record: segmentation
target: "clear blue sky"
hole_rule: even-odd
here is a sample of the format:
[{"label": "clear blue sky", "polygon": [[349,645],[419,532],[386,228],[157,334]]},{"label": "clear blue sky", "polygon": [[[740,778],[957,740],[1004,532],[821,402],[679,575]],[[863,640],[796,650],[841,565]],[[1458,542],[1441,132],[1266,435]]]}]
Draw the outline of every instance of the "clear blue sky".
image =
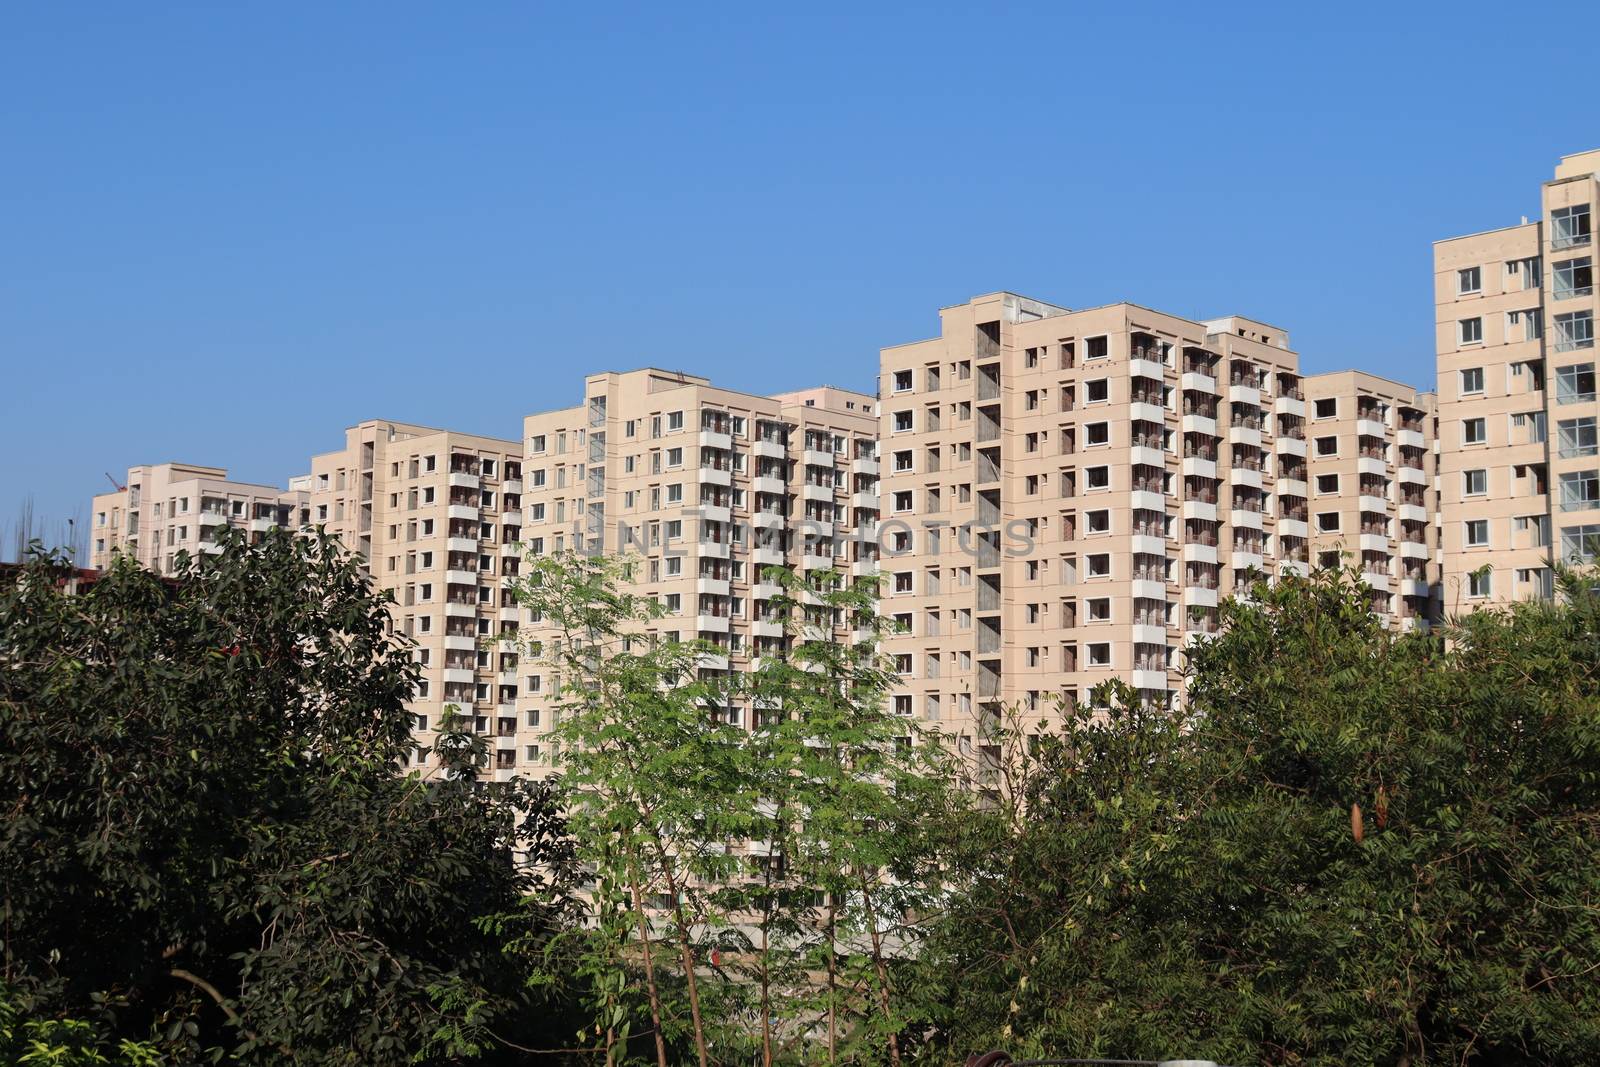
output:
[{"label": "clear blue sky", "polygon": [[40,513],[64,518],[130,464],[175,459],[226,465],[242,478],[282,482],[360,418],[386,417],[516,437],[523,413],[574,401],[583,371],[654,364],[703,372],[734,388],[763,392],[825,382],[870,389],[878,347],[934,334],[937,307],[1002,287],[1075,307],[1128,299],[1193,317],[1242,312],[1287,328],[1309,371],[1356,365],[1420,383],[1431,382],[1430,241],[1536,214],[1537,188],[1561,154],[1600,146],[1592,105],[1598,17],[1593,4],[1468,5],[1172,5],[913,6],[863,15],[849,5],[777,18],[755,5],[311,4],[8,5],[0,29],[0,527],[32,493]]}]

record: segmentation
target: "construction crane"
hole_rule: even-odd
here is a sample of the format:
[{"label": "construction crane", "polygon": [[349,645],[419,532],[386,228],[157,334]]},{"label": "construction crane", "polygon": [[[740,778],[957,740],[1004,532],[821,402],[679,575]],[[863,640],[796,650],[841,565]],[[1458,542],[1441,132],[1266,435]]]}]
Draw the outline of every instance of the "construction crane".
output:
[{"label": "construction crane", "polygon": [[109,472],[105,472],[105,476],[111,483],[116,491],[120,492],[125,490],[126,486],[118,482]]}]

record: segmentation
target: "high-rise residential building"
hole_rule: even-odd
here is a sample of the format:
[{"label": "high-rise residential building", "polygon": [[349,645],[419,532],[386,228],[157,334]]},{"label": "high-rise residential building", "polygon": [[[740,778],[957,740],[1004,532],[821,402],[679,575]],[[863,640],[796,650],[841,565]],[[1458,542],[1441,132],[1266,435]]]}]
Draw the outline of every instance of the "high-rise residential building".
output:
[{"label": "high-rise residential building", "polygon": [[939,337],[882,350],[880,376],[883,528],[891,540],[884,543],[884,609],[907,629],[885,641],[903,675],[899,709],[979,746],[986,726],[1009,707],[1044,714],[1055,697],[1082,702],[1099,681],[1122,678],[1152,701],[1167,702],[1179,691],[1178,654],[1190,639],[1216,631],[1218,599],[1246,588],[1252,574],[1308,568],[1306,405],[1296,358],[1282,329],[1238,316],[1200,323],[1127,303],[1078,311],[998,292],[943,309]]},{"label": "high-rise residential building", "polygon": [[431,748],[446,704],[456,704],[479,732],[496,739],[498,776],[510,766],[504,752],[514,748],[519,675],[516,640],[518,613],[502,583],[520,567],[522,446],[520,442],[375,419],[347,429],[345,448],[313,457],[307,483],[307,505],[310,524],[324,529],[365,560],[375,584],[394,593],[393,627],[413,639],[423,678],[411,707],[420,748],[415,761],[424,768],[436,765]]},{"label": "high-rise residential building", "polygon": [[218,534],[227,526],[257,537],[273,526],[295,526],[306,522],[306,487],[302,478],[290,482],[288,489],[229,480],[225,468],[173,463],[129,467],[123,488],[94,496],[91,504],[90,565],[97,570],[108,566],[114,554],[124,552],[155,573],[172,574],[176,555],[182,550],[190,555],[219,551]]},{"label": "high-rise residential building", "polygon": [[[658,600],[666,612],[650,629],[670,638],[707,641],[719,649],[702,662],[709,673],[747,670],[752,657],[785,641],[783,625],[770,604],[780,589],[762,578],[763,566],[784,565],[804,574],[834,568],[849,576],[875,573],[878,463],[876,406],[873,396],[829,387],[763,397],[715,387],[703,377],[654,369],[588,375],[580,405],[527,416],[523,443],[525,552],[534,557],[561,551],[640,555],[637,590]],[[548,765],[553,681],[529,667],[519,692],[520,749],[505,757],[505,765],[534,773]],[[732,703],[719,714],[748,725],[750,709]],[[840,639],[851,639],[851,619],[828,619]],[[525,634],[540,637],[539,620],[524,618]]]},{"label": "high-rise residential building", "polygon": [[1401,630],[1424,626],[1438,616],[1437,512],[1433,443],[1434,395],[1364,372],[1351,370],[1308,376],[1304,379],[1309,444],[1311,559],[1316,565],[1356,565],[1372,591],[1373,612],[1390,617]]},{"label": "high-rise residential building", "polygon": [[1482,604],[1549,596],[1552,586],[1548,558],[1590,557],[1600,532],[1600,458],[1594,351],[1595,298],[1592,223],[1600,173],[1600,150],[1562,157],[1552,180],[1543,183],[1539,220],[1435,243],[1434,254],[1440,441],[1439,475],[1445,609],[1453,612]]}]

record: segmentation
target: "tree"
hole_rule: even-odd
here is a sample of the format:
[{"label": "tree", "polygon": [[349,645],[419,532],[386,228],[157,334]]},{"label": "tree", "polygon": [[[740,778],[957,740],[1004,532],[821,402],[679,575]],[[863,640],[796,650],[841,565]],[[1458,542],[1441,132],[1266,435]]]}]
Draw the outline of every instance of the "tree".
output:
[{"label": "tree", "polygon": [[[481,740],[447,723],[441,744],[449,772],[431,781],[399,772],[412,752],[410,699],[418,675],[407,643],[389,633],[387,600],[334,541],[277,533],[252,546],[235,534],[215,557],[181,560],[173,581],[163,581],[123,559],[80,595],[65,595],[54,580],[59,561],[37,557],[0,584],[0,892],[4,910],[4,977],[23,1018],[82,1020],[98,1028],[97,1044],[142,1040],[175,1063],[222,1057],[241,1063],[374,1064],[457,1060],[520,1044],[551,1044],[508,941],[546,939],[563,925],[571,857],[554,793],[528,784],[490,790],[475,781],[486,754]],[[518,848],[540,862],[532,867],[513,862]]]},{"label": "tree", "polygon": [[1585,579],[1569,578],[1569,602],[1476,613],[1437,635],[1386,633],[1366,610],[1367,593],[1352,573],[1324,572],[1253,587],[1252,602],[1228,603],[1221,636],[1192,650],[1188,714],[1152,714],[1117,692],[1042,743],[1026,789],[1028,818],[1003,833],[976,830],[969,853],[952,859],[969,877],[924,961],[930,981],[944,981],[952,1008],[941,1017],[946,1053],[1004,1043],[1019,1052],[1130,1057],[1203,1056],[1226,1062],[1574,1063],[1600,1042],[1600,762],[1600,609]]}]

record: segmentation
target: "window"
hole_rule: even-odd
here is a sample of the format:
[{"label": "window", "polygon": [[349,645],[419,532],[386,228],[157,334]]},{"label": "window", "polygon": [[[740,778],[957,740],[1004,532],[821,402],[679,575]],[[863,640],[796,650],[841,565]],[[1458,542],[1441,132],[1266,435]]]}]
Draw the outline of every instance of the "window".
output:
[{"label": "window", "polygon": [[1111,573],[1110,554],[1099,553],[1086,556],[1086,577],[1109,577]]},{"label": "window", "polygon": [[1491,572],[1486,568],[1480,571],[1469,573],[1468,578],[1468,595],[1472,598],[1488,598],[1491,594]]},{"label": "window", "polygon": [[1560,508],[1564,511],[1588,510],[1600,507],[1600,470],[1568,472],[1560,473]]},{"label": "window", "polygon": [[1553,248],[1560,249],[1579,246],[1588,244],[1590,239],[1590,208],[1588,204],[1581,204],[1554,209],[1551,213],[1551,244]]},{"label": "window", "polygon": [[1086,434],[1086,444],[1090,446],[1109,444],[1109,423],[1105,422],[1087,424],[1085,428]]},{"label": "window", "polygon": [[683,466],[684,458],[684,451],[682,447],[674,447],[666,450],[666,466],[669,468],[677,468]]},{"label": "window", "polygon": [[913,413],[910,409],[894,412],[893,433],[910,432],[913,428]]},{"label": "window", "polygon": [[547,452],[547,443],[545,434],[531,436],[528,448],[530,454],[541,454]]},{"label": "window", "polygon": [[1109,488],[1110,481],[1109,474],[1109,466],[1103,465],[1085,468],[1085,480],[1087,489],[1104,489]]},{"label": "window", "polygon": [[909,369],[895,371],[893,375],[893,390],[898,393],[910,391],[913,387],[913,372]]},{"label": "window", "polygon": [[1316,488],[1319,495],[1339,493],[1339,474],[1319,474],[1316,478]]},{"label": "window", "polygon": [[1338,436],[1323,436],[1315,439],[1315,447],[1316,455],[1325,457],[1338,455]]},{"label": "window", "polygon": [[1475,266],[1458,270],[1458,295],[1475,294],[1481,292],[1481,271],[1479,267]]},{"label": "window", "polygon": [[1102,378],[1089,380],[1085,384],[1085,390],[1086,402],[1092,403],[1105,402],[1109,400],[1109,379]]},{"label": "window", "polygon": [[893,456],[894,472],[909,472],[913,470],[913,452],[909,449],[894,452]]},{"label": "window", "polygon": [[1487,519],[1475,519],[1464,522],[1464,534],[1465,544],[1469,547],[1486,547],[1489,543],[1489,524]]},{"label": "window", "polygon": [[1087,645],[1087,658],[1089,666],[1109,667],[1111,663],[1111,644],[1107,642],[1094,642]]},{"label": "window", "polygon": [[1559,455],[1563,458],[1596,455],[1600,442],[1597,438],[1597,419],[1591,416],[1568,420],[1562,420],[1558,424]]},{"label": "window", "polygon": [[1085,338],[1085,359],[1101,359],[1109,356],[1109,338],[1104,336]]},{"label": "window", "polygon": [[1480,417],[1463,420],[1462,425],[1463,435],[1462,439],[1464,444],[1481,444],[1486,442],[1486,420]]},{"label": "window", "polygon": [[1487,493],[1487,469],[1472,469],[1463,472],[1463,491],[1465,495],[1483,495]]},{"label": "window", "polygon": [[1553,283],[1552,298],[1558,300],[1589,296],[1593,294],[1593,279],[1590,258],[1585,257],[1580,259],[1567,260],[1554,263],[1552,269]]},{"label": "window", "polygon": [[1317,527],[1319,532],[1328,533],[1335,533],[1340,531],[1341,527],[1340,513],[1336,512],[1322,512],[1317,514]]},{"label": "window", "polygon": [[1594,344],[1593,325],[1593,311],[1585,311],[1559,314],[1554,317],[1555,337],[1555,348],[1557,352],[1591,348]]},{"label": "window", "polygon": [[893,592],[897,594],[908,594],[913,592],[913,574],[909,571],[901,571],[894,574]]},{"label": "window", "polygon": [[1460,374],[1460,393],[1465,394],[1483,393],[1484,389],[1484,370],[1480,367],[1461,369]]},{"label": "window", "polygon": [[1091,598],[1086,601],[1087,620],[1091,622],[1109,622],[1112,617],[1111,598]]},{"label": "window", "polygon": [[1330,419],[1337,417],[1337,398],[1318,398],[1314,404],[1314,417],[1318,419]]},{"label": "window", "polygon": [[1558,368],[1556,372],[1556,397],[1559,404],[1594,401],[1596,393],[1596,377],[1593,363],[1584,363]]},{"label": "window", "polygon": [[1110,511],[1105,509],[1097,509],[1086,513],[1086,527],[1088,533],[1106,533],[1110,531]]},{"label": "window", "polygon": [[1562,561],[1592,562],[1600,552],[1600,525],[1584,525],[1562,529]]},{"label": "window", "polygon": [[1477,344],[1482,343],[1482,318],[1474,317],[1458,321],[1458,344],[1463,345]]},{"label": "window", "polygon": [[681,431],[684,427],[685,423],[684,413],[682,410],[667,413],[667,432]]},{"label": "window", "polygon": [[893,503],[894,512],[909,512],[913,509],[912,498],[912,491],[908,490],[903,490],[894,492]]}]

